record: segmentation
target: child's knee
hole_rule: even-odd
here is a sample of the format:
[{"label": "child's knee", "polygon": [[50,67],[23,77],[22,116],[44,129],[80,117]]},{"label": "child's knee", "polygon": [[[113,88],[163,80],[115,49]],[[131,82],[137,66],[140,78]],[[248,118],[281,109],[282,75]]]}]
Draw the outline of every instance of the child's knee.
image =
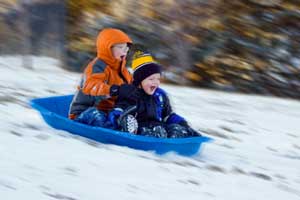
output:
[{"label": "child's knee", "polygon": [[104,127],[107,120],[107,118],[106,113],[103,112],[94,107],[90,107],[92,108],[89,108],[80,114],[75,120],[81,123],[88,124],[88,125]]}]

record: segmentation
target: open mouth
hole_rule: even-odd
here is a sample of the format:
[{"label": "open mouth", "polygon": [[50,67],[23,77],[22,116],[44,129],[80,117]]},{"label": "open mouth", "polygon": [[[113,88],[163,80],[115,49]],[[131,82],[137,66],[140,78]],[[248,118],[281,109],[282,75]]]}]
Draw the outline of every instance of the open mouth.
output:
[{"label": "open mouth", "polygon": [[151,86],[150,89],[152,93],[156,88],[156,86]]},{"label": "open mouth", "polygon": [[124,60],[125,59],[125,55],[121,55],[123,56],[120,56],[121,60]]}]

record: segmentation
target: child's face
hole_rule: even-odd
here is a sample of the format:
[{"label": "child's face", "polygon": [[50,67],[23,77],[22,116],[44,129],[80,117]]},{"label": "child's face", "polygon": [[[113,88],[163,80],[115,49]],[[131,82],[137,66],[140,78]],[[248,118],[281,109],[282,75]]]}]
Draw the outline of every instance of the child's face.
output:
[{"label": "child's face", "polygon": [[125,59],[128,52],[129,48],[127,44],[128,43],[119,43],[112,46],[112,53],[115,59],[116,58],[117,60],[121,60]]},{"label": "child's face", "polygon": [[160,73],[157,73],[153,74],[149,76],[141,82],[142,89],[144,90],[146,94],[150,95],[154,95],[153,94],[157,88],[158,88],[160,84],[160,80],[161,76]]}]

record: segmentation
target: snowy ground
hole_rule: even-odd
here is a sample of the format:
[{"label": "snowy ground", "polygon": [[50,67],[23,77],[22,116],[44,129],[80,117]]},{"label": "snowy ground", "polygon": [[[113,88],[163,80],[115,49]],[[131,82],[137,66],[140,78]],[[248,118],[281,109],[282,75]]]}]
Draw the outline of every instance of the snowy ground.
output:
[{"label": "snowy ground", "polygon": [[81,74],[71,73],[59,68],[57,61],[47,58],[34,58],[35,65],[33,70],[21,68],[20,59],[13,57],[0,57],[0,197],[4,200],[56,200],[88,200],[111,199],[146,200],[150,199],[227,200],[256,200],[265,199],[280,200],[284,199],[291,200],[300,199],[300,102],[276,98],[231,94],[214,91],[162,85],[169,93],[176,112],[186,117],[195,129],[201,130],[207,135],[213,137],[216,141],[206,145],[200,155],[190,158],[171,154],[160,156],[151,153],[113,145],[95,143],[49,127],[41,118],[38,112],[28,107],[28,100],[35,97],[40,97],[67,94],[73,93]]}]

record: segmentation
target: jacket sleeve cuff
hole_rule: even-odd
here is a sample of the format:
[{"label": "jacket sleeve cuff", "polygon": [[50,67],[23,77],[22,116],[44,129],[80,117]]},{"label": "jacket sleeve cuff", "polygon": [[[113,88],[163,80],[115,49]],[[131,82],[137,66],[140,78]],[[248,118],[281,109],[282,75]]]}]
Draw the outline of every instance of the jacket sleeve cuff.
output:
[{"label": "jacket sleeve cuff", "polygon": [[182,117],[179,115],[175,113],[172,113],[165,118],[164,119],[164,120],[167,124],[180,123],[187,121]]},{"label": "jacket sleeve cuff", "polygon": [[118,85],[112,85],[110,88],[110,96],[117,96],[119,93],[120,86]]}]

